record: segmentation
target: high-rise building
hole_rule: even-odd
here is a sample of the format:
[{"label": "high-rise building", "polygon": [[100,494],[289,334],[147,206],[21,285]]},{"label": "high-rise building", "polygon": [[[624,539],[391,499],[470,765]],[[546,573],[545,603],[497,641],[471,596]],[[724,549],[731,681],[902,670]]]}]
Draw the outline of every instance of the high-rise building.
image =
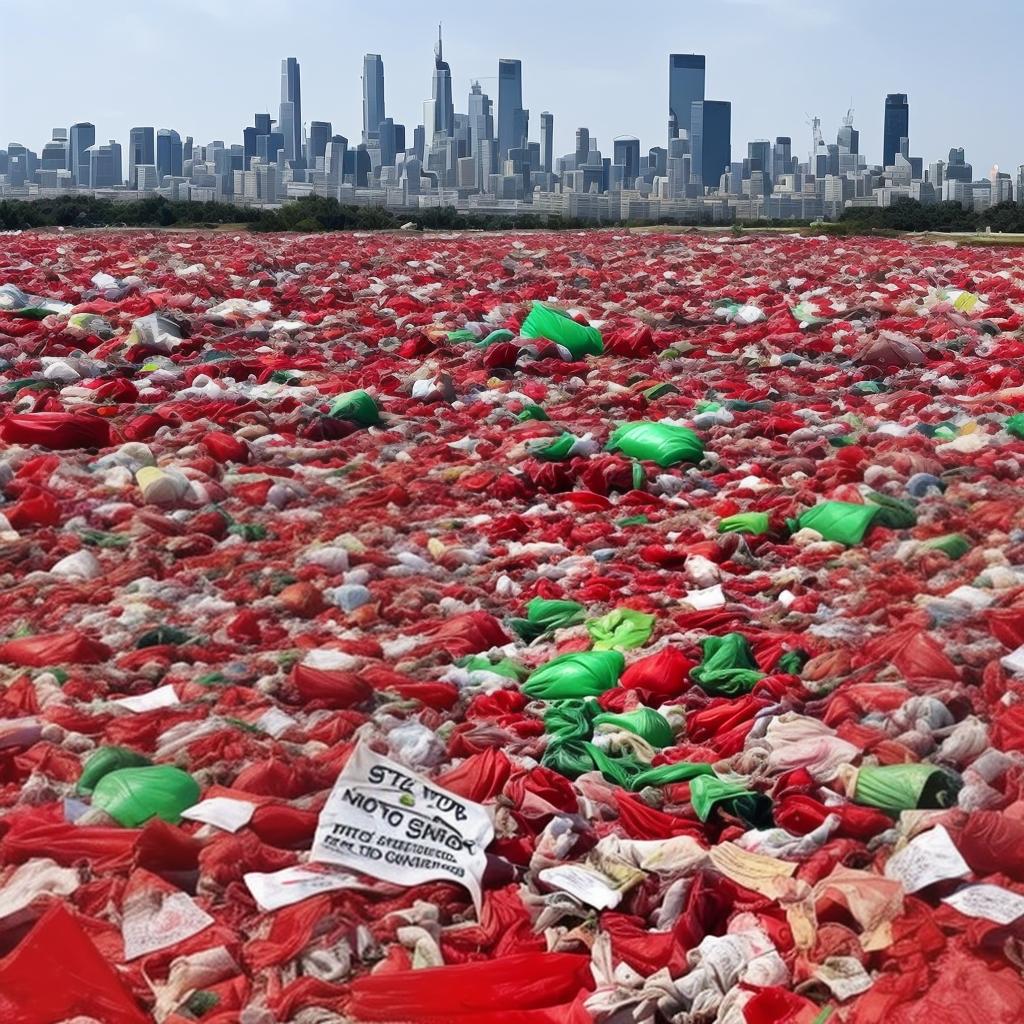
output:
[{"label": "high-rise building", "polygon": [[66,139],[58,139],[54,138],[43,146],[40,157],[39,169],[46,171],[68,170],[69,160],[69,145]]},{"label": "high-rise building", "polygon": [[706,187],[717,187],[723,172],[731,162],[731,103],[727,101],[701,100],[691,104],[691,144],[693,175],[700,175],[700,182]]},{"label": "high-rise building", "polygon": [[364,55],[363,62],[362,88],[363,94],[363,141],[377,137],[379,126],[386,116],[385,106],[384,65],[381,55],[369,53]]},{"label": "high-rise building", "polygon": [[576,169],[581,168],[587,161],[590,149],[590,134],[588,129],[584,127],[577,128],[575,136],[575,147]]},{"label": "high-rise building", "polygon": [[639,173],[640,155],[640,139],[630,136],[622,136],[613,140],[613,166],[621,166],[623,170],[622,175],[623,187],[632,189]]},{"label": "high-rise building", "polygon": [[469,147],[470,155],[476,155],[483,140],[494,138],[494,125],[492,111],[492,101],[482,90],[479,82],[473,81],[468,99],[468,111]]},{"label": "high-rise building", "polygon": [[157,132],[156,141],[156,165],[158,175],[162,182],[163,176],[181,176],[183,163],[181,138],[177,131],[170,129],[161,129]]},{"label": "high-rise building", "polygon": [[325,147],[324,162],[324,172],[328,181],[334,184],[341,184],[342,180],[347,149],[347,139],[340,135],[333,135]]},{"label": "high-rise building", "polygon": [[782,175],[792,173],[792,138],[780,136],[775,139],[772,156],[772,176],[773,182],[778,180]]},{"label": "high-rise building", "polygon": [[296,58],[290,57],[281,61],[281,98],[279,122],[279,129],[285,137],[285,159],[296,160],[302,155],[302,131],[300,66]]},{"label": "high-rise building", "polygon": [[691,132],[692,103],[705,99],[705,71],[706,59],[704,55],[694,54],[669,54],[669,141],[681,131]]},{"label": "high-rise building", "polygon": [[130,130],[128,162],[128,187],[132,189],[138,188],[138,180],[136,168],[140,165],[154,165],[156,160],[155,153],[155,131],[153,127],[135,127]]},{"label": "high-rise building", "polygon": [[517,59],[500,59],[498,69],[498,127],[497,132],[500,159],[505,159],[510,149],[526,147],[526,135],[522,102],[522,68],[521,61]]},{"label": "high-rise building", "polygon": [[450,66],[443,60],[443,48],[440,24],[439,27],[438,40],[435,47],[435,64],[432,79],[432,98],[424,103],[424,123],[427,148],[431,143],[434,135],[439,134],[450,136],[454,133],[455,121]]},{"label": "high-rise building", "polygon": [[330,122],[312,121],[310,125],[307,149],[307,166],[312,169],[317,169],[318,165],[317,161],[324,158],[327,144],[332,135],[332,126]]},{"label": "high-rise building", "polygon": [[83,122],[71,125],[69,132],[70,154],[70,167],[73,183],[81,187],[90,187],[89,169],[90,165],[88,151],[95,143],[95,126],[91,123]]},{"label": "high-rise building", "polygon": [[541,131],[540,170],[546,173],[551,173],[553,164],[553,115],[546,111],[540,114]]},{"label": "high-rise building", "polygon": [[254,115],[254,125],[246,127],[243,132],[243,163],[242,170],[248,170],[250,162],[257,156],[258,139],[269,135],[271,131],[271,119],[269,113]]},{"label": "high-rise building", "polygon": [[761,171],[770,179],[772,167],[771,160],[771,144],[769,140],[756,140],[748,143],[748,151],[747,156],[750,172]]},{"label": "high-rise building", "polygon": [[119,187],[123,185],[122,168],[122,156],[121,147],[115,140],[111,140],[105,145],[92,145],[88,150],[90,188],[94,189]]},{"label": "high-rise building", "polygon": [[909,137],[909,107],[907,94],[888,94],[885,101],[883,135],[883,167],[894,166],[896,154],[900,152],[900,139]]},{"label": "high-rise building", "polygon": [[378,131],[381,165],[386,168],[395,166],[397,155],[405,151],[405,126],[394,122],[393,118],[387,117],[380,122]]},{"label": "high-rise building", "polygon": [[973,178],[973,165],[965,161],[965,152],[963,147],[949,149],[948,162],[945,169],[944,180],[971,182]]}]

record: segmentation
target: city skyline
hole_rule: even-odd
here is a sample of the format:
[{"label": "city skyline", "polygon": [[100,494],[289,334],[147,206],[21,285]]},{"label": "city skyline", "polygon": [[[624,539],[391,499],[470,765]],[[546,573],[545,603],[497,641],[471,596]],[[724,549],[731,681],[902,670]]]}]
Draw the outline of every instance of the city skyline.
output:
[{"label": "city skyline", "polygon": [[[685,12],[655,3],[642,22],[662,25],[640,51],[629,46],[635,27],[629,20],[613,40],[588,39],[584,24],[565,38],[553,66],[551,38],[536,32],[523,33],[532,12],[544,11],[548,31],[560,16],[541,5],[520,4],[498,39],[481,39],[465,20],[470,5],[447,2],[439,12],[410,12],[397,33],[387,19],[348,4],[326,5],[315,0],[282,17],[280,6],[259,1],[244,6],[230,0],[183,0],[182,4],[153,3],[153,17],[132,16],[103,27],[118,42],[145,60],[149,74],[141,76],[158,82],[170,67],[194,70],[173,78],[173,88],[141,86],[117,90],[77,75],[70,90],[73,61],[47,67],[47,77],[30,76],[34,84],[16,97],[0,95],[0,146],[14,140],[39,151],[49,137],[50,128],[88,120],[95,124],[97,141],[116,140],[127,151],[131,129],[141,125],[176,129],[200,142],[233,141],[255,110],[267,110],[276,121],[281,111],[272,69],[291,54],[303,68],[301,119],[308,133],[314,119],[351,139],[358,139],[363,121],[361,78],[364,53],[380,54],[387,69],[387,113],[411,132],[429,98],[437,13],[445,19],[444,62],[448,64],[455,109],[465,109],[472,80],[479,80],[493,101],[498,135],[499,61],[520,61],[521,108],[531,111],[530,139],[540,140],[540,112],[554,114],[554,153],[570,152],[576,127],[585,126],[609,154],[615,137],[638,136],[643,151],[665,143],[668,52],[707,54],[707,98],[730,101],[733,150],[749,141],[787,135],[795,155],[805,160],[811,144],[810,114],[820,116],[826,138],[832,138],[843,114],[853,103],[861,150],[872,162],[882,162],[882,104],[887,93],[907,93],[911,107],[911,150],[928,162],[945,158],[949,147],[964,147],[975,167],[985,172],[995,162],[1012,172],[1023,156],[1010,128],[1013,125],[1011,89],[993,89],[985,104],[972,103],[949,88],[973,58],[962,53],[952,62],[952,46],[939,39],[937,52],[929,40],[927,61],[906,42],[885,72],[857,70],[872,55],[859,55],[844,76],[827,49],[806,48],[809,39],[848,40],[862,31],[864,20],[838,4],[811,5],[803,0],[719,0],[717,21],[701,11]],[[68,17],[56,18],[53,31],[78,49],[96,29],[80,7],[56,3]],[[159,18],[161,8],[193,13],[192,27],[203,26],[212,34],[208,44],[193,30],[188,45],[177,50],[175,41],[189,18]],[[28,73],[27,53],[5,58],[4,92]],[[14,31],[36,13],[22,0],[8,0],[5,18]],[[890,10],[886,24],[891,31],[876,34],[882,64],[902,13]],[[985,72],[997,84],[1010,76],[999,59],[998,37]],[[216,102],[197,102],[205,81],[216,83]],[[746,49],[738,62],[736,41],[757,37],[764,45]],[[309,32],[312,23],[338,26],[335,32]],[[336,37],[334,52],[324,53],[324,37]],[[883,9],[871,2],[858,8],[860,15]],[[1024,24],[1024,15],[1006,7],[1007,17]],[[997,130],[999,105],[1005,104],[1004,129]],[[765,83],[773,87],[771,107],[765,108]],[[942,46],[950,47],[950,63],[942,60]],[[572,74],[591,86],[573,87]],[[723,42],[721,19],[731,24]],[[228,75],[212,73],[222,64]]]}]

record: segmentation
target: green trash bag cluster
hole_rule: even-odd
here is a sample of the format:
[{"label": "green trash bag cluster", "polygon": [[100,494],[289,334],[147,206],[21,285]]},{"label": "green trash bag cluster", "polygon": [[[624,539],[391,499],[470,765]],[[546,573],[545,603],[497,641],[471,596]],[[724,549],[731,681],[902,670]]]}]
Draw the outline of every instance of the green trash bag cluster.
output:
[{"label": "green trash bag cluster", "polygon": [[586,629],[594,641],[593,650],[598,651],[617,649],[632,649],[643,645],[650,637],[654,628],[655,616],[626,608],[617,608],[600,618],[591,620],[586,623]]},{"label": "green trash bag cluster", "polygon": [[659,787],[713,772],[709,764],[682,762],[652,767],[633,752],[611,753],[592,742],[595,730],[606,724],[633,733],[657,750],[674,742],[671,724],[658,712],[646,707],[619,714],[603,713],[595,700],[559,700],[549,708],[544,717],[545,730],[549,738],[542,760],[543,765],[571,779],[590,771],[599,771],[606,781],[632,791],[637,791],[647,787]]},{"label": "green trash bag cluster", "polygon": [[940,809],[955,806],[963,781],[958,775],[931,764],[917,762],[911,763],[873,766],[867,765],[859,768],[852,797],[856,803],[877,808],[894,815],[904,810],[917,809]]},{"label": "green trash bag cluster", "polygon": [[560,600],[535,597],[526,605],[526,618],[513,618],[510,623],[511,627],[524,641],[528,643],[554,630],[578,624],[583,621],[585,610],[583,605],[571,600]]},{"label": "green trash bag cluster", "polygon": [[567,654],[556,657],[532,673],[522,688],[522,692],[531,699],[550,701],[599,695],[617,684],[625,665],[624,656],[616,650],[592,650]]},{"label": "green trash bag cluster", "polygon": [[334,418],[344,419],[358,423],[363,426],[375,426],[381,422],[380,412],[377,403],[365,390],[359,389],[341,395],[336,398],[328,411],[328,415]]},{"label": "green trash bag cluster", "polygon": [[534,301],[530,312],[520,328],[521,337],[532,339],[546,339],[562,346],[568,350],[574,359],[580,359],[588,355],[601,355],[605,349],[600,331],[593,327],[581,325],[562,312],[538,301]]},{"label": "green trash bag cluster", "polygon": [[818,504],[803,512],[797,519],[788,521],[791,530],[810,529],[820,534],[825,540],[841,543],[847,546],[852,546],[860,543],[880,513],[880,506],[872,504],[861,504],[830,500]]},{"label": "green trash bag cluster", "polygon": [[770,521],[768,513],[754,512],[746,512],[737,514],[721,519],[717,529],[719,533],[733,532],[760,535],[767,533],[770,528]]},{"label": "green trash bag cluster", "polygon": [[183,811],[198,802],[201,788],[192,776],[178,768],[168,765],[148,765],[150,766],[121,768],[104,774],[96,783],[92,795],[92,805],[104,811],[124,827],[135,828],[156,817],[173,824],[178,822]]},{"label": "green trash bag cluster", "polygon": [[635,421],[622,424],[613,432],[606,447],[607,451],[618,452],[635,459],[651,461],[664,468],[687,462],[699,463],[704,456],[704,445],[696,433],[687,427],[656,421]]},{"label": "green trash bag cluster", "polygon": [[757,666],[748,642],[742,634],[733,632],[720,636],[709,636],[701,640],[702,663],[691,670],[691,676],[707,693],[717,696],[738,696],[749,692],[765,675]]}]

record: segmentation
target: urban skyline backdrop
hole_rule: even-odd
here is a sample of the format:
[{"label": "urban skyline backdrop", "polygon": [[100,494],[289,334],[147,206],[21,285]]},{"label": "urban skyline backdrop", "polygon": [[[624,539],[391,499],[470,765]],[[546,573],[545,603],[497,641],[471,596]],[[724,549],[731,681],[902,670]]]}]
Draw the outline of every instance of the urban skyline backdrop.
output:
[{"label": "urban skyline backdrop", "polygon": [[[669,51],[707,53],[707,97],[731,101],[733,154],[749,140],[789,135],[796,155],[805,160],[812,139],[807,115],[820,115],[825,138],[830,139],[852,104],[862,150],[872,162],[882,162],[882,104],[886,93],[906,92],[911,106],[911,150],[927,162],[945,158],[950,146],[963,146],[978,173],[987,173],[993,161],[1012,173],[1024,154],[1017,138],[1013,47],[1024,13],[1010,4],[995,4],[983,45],[971,47],[955,28],[963,8],[940,0],[928,7],[929,32],[923,31],[918,13],[867,0],[856,7],[821,0],[719,0],[711,5],[644,4],[642,18],[569,11],[525,0],[506,18],[461,1],[396,12],[349,3],[212,0],[150,0],[142,11],[99,20],[86,4],[57,1],[48,8],[45,49],[50,53],[110,53],[109,74],[82,75],[72,59],[43,62],[34,46],[7,53],[0,92],[0,146],[13,139],[38,151],[54,126],[93,121],[98,141],[117,139],[127,149],[129,130],[136,125],[170,126],[202,143],[217,137],[232,141],[257,109],[278,113],[276,68],[283,54],[294,54],[302,65],[303,121],[331,120],[335,132],[357,139],[362,125],[362,56],[377,51],[385,60],[388,114],[411,128],[422,120],[422,102],[429,93],[436,17],[445,20],[445,49],[456,107],[462,110],[474,79],[496,100],[499,57],[521,59],[523,106],[531,111],[530,136],[537,138],[541,110],[554,113],[554,151],[572,152],[576,127],[587,126],[609,153],[615,136],[637,135],[644,151],[665,143],[666,58]],[[5,0],[5,25],[11,38],[25,38],[39,30],[38,7],[22,0]]]}]

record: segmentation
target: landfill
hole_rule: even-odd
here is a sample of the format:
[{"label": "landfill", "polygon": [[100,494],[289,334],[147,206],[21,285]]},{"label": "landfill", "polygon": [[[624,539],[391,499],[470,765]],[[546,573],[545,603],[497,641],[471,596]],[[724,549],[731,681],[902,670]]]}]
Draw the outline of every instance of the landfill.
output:
[{"label": "landfill", "polygon": [[877,1024],[1015,1024],[1024,1010],[1024,250],[871,237],[602,232],[275,235],[121,231],[6,234],[0,246],[0,1020],[12,1024],[416,1022],[420,1024]]}]

